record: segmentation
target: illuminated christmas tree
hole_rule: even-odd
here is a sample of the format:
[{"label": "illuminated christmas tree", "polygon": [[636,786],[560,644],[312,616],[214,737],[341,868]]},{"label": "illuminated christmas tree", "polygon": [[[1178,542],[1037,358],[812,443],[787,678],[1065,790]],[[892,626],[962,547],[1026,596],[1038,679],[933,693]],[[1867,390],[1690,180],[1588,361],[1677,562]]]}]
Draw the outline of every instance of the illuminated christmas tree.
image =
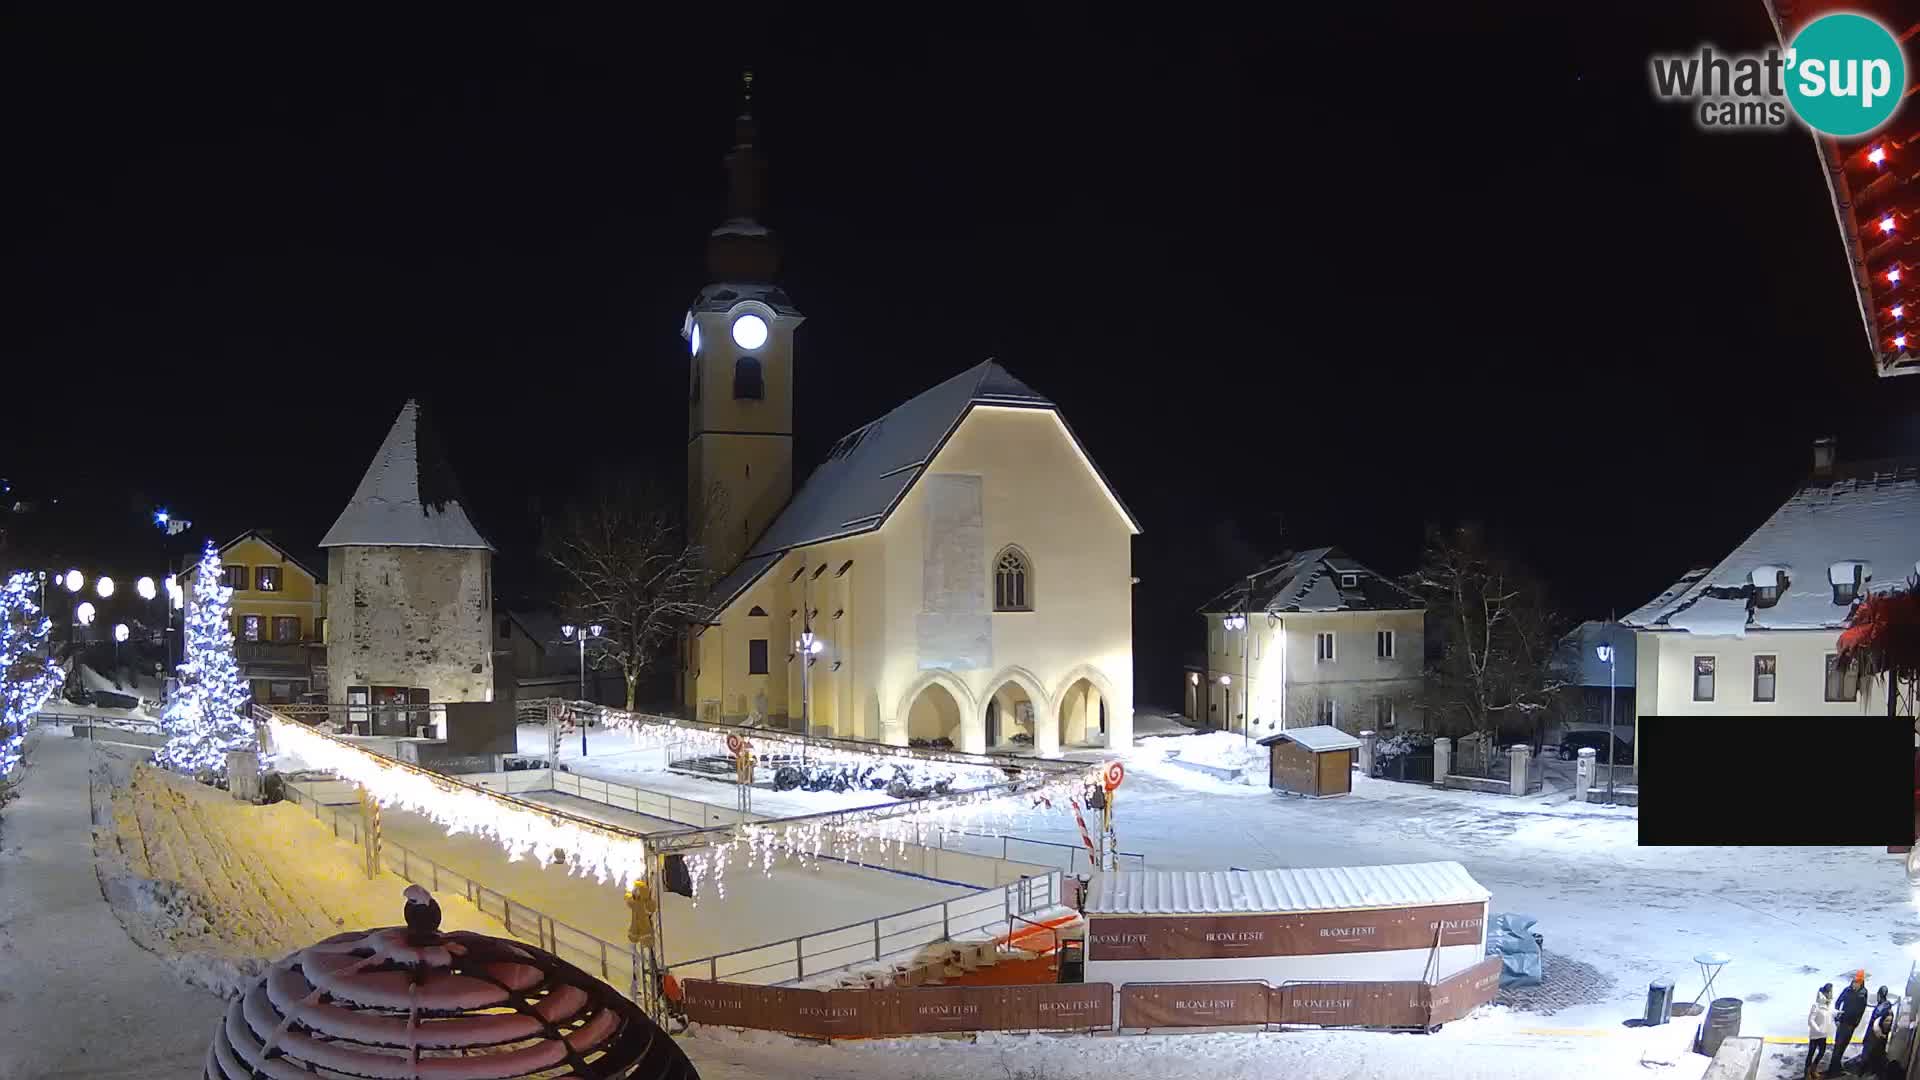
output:
[{"label": "illuminated christmas tree", "polygon": [[0,595],[0,780],[8,776],[21,758],[26,733],[38,708],[59,689],[65,673],[53,665],[44,647],[51,626],[34,597],[42,587],[42,574],[17,572],[9,576]]},{"label": "illuminated christmas tree", "polygon": [[235,658],[231,616],[232,589],[222,583],[222,569],[217,548],[209,541],[194,572],[192,601],[188,606],[184,629],[186,661],[178,667],[179,684],[161,716],[167,740],[155,760],[167,768],[195,775],[225,775],[227,751],[253,747],[255,737],[254,727],[246,712],[248,689]]}]

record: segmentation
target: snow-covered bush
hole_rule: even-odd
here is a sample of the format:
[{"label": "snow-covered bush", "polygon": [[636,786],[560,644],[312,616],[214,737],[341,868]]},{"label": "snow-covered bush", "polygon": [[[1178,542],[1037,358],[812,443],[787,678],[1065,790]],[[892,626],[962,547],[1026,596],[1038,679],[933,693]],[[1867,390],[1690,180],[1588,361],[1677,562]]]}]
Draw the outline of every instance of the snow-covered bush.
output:
[{"label": "snow-covered bush", "polygon": [[1386,761],[1411,753],[1431,752],[1434,741],[1434,734],[1427,732],[1408,732],[1377,740],[1375,744],[1374,753],[1375,761]]}]

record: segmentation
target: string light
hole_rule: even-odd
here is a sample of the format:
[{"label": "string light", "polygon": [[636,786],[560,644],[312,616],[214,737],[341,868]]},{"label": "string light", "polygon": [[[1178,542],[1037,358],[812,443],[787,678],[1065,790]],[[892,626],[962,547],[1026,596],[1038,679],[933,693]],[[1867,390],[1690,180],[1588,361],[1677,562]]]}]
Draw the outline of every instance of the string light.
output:
[{"label": "string light", "polygon": [[1901,276],[1901,272],[1898,268],[1894,268],[1887,271],[1886,275],[1887,281],[1891,284],[1897,284]]},{"label": "string light", "polygon": [[1867,160],[1876,166],[1884,163],[1886,156],[1883,146],[1876,146],[1871,148],[1867,155]]},{"label": "string light", "polygon": [[1894,305],[1891,310],[1892,317],[1895,319],[1903,319],[1904,305]]},{"label": "string light", "polygon": [[277,756],[287,753],[309,768],[328,771],[365,789],[383,808],[396,807],[419,814],[447,828],[447,835],[469,833],[490,838],[508,852],[509,862],[531,855],[540,866],[550,866],[562,852],[570,873],[594,876],[603,883],[613,881],[625,889],[646,878],[647,850],[641,835],[588,823],[568,815],[543,812],[530,804],[418,770],[269,713],[267,723]]},{"label": "string light", "polygon": [[59,690],[66,674],[43,654],[51,624],[33,597],[42,584],[42,574],[17,571],[8,577],[0,593],[0,779],[8,776],[21,759],[25,736],[38,709]]},{"label": "string light", "polygon": [[167,738],[155,759],[165,768],[194,775],[225,775],[227,752],[252,747],[256,736],[243,710],[249,689],[235,658],[230,614],[233,589],[220,583],[222,569],[218,551],[210,540],[204,547],[196,569],[197,585],[185,622],[186,661],[178,667],[179,683],[160,719]]},{"label": "string light", "polygon": [[1890,214],[1882,218],[1879,222],[1879,227],[1883,233],[1892,233],[1895,229],[1895,223],[1894,219]]}]

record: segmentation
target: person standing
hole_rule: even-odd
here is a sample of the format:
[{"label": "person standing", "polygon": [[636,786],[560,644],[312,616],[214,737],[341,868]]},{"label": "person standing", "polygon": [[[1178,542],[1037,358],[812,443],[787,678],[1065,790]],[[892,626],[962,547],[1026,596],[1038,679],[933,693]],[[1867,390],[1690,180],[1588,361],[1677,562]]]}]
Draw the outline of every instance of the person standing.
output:
[{"label": "person standing", "polygon": [[1883,986],[1878,989],[1874,1006],[1868,1019],[1863,1040],[1864,1051],[1860,1063],[1860,1074],[1869,1077],[1876,1077],[1885,1066],[1887,1049],[1892,1029],[1894,1006],[1888,999],[1888,988]]},{"label": "person standing", "polygon": [[1864,970],[1855,971],[1853,980],[1835,1002],[1835,1032],[1831,1058],[1824,1076],[1830,1078],[1839,1076],[1843,1070],[1843,1059],[1853,1035],[1866,1011],[1867,1001]]},{"label": "person standing", "polygon": [[1811,1080],[1818,1075],[1817,1071],[1828,1042],[1835,1032],[1832,999],[1832,987],[1830,983],[1820,985],[1808,1016],[1809,1038],[1805,1074]]}]

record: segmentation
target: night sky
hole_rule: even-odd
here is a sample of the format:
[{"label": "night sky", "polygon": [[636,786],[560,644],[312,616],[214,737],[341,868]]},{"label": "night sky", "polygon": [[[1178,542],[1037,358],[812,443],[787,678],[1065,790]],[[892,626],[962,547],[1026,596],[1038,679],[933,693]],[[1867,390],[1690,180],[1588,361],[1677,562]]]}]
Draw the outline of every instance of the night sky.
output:
[{"label": "night sky", "polygon": [[1843,459],[1920,451],[1920,378],[1875,380],[1824,182],[1805,132],[1709,136],[1649,94],[1647,54],[1700,45],[1752,50],[1771,40],[1760,0],[1637,14],[1596,7],[1469,14],[1368,5],[1284,25],[1114,26],[1102,20],[978,28],[900,24],[891,42],[785,13],[687,9],[684,24],[544,21],[452,24],[22,20],[0,26],[6,107],[5,380],[0,476],[68,510],[70,555],[139,574],[156,503],[196,520],[196,537],[267,526],[296,546],[313,544],[338,512],[407,394],[434,407],[474,513],[502,549],[502,589],[527,587],[537,518],[601,467],[684,477],[686,370],[680,318],[704,278],[704,236],[723,217],[723,171],[741,67],[751,65],[785,286],[809,318],[798,339],[797,462],[804,471],[849,429],[989,355],[1057,402],[1145,527],[1135,544],[1138,697],[1177,704],[1179,662],[1202,641],[1194,607],[1271,549],[1333,543],[1389,574],[1412,567],[1425,522],[1478,517],[1544,573],[1569,617],[1632,610],[1692,565],[1719,559],[1805,476],[1815,435],[1839,433]]}]

